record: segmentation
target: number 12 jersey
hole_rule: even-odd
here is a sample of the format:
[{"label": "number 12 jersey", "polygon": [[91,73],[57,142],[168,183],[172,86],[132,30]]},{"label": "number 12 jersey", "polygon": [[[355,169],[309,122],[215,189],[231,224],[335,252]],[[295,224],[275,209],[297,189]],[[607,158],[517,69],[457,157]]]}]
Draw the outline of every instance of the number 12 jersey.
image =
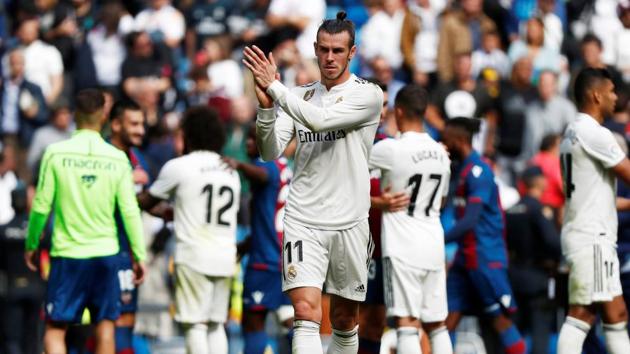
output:
[{"label": "number 12 jersey", "polygon": [[176,242],[175,263],[185,265],[200,273],[212,276],[233,276],[236,264],[236,227],[240,196],[240,182],[238,173],[228,167],[217,153],[208,151],[196,151],[167,162],[161,170],[158,177],[149,190],[150,194],[161,199],[174,199],[175,205],[174,218]]},{"label": "number 12 jersey", "polygon": [[562,248],[565,255],[570,254],[582,248],[604,240],[613,244],[617,243],[616,180],[614,173],[611,169],[623,160],[625,156],[611,132],[600,124],[592,117],[583,113],[579,113],[576,120],[567,126],[560,148],[562,168],[566,201],[566,209],[562,231]]},{"label": "number 12 jersey", "polygon": [[398,139],[388,139],[380,141],[373,147],[369,161],[370,169],[380,169],[382,173],[381,188],[391,187],[391,193],[406,191],[410,198],[410,205],[403,211],[383,213],[382,232],[382,247],[383,257],[391,257],[399,259],[411,266],[424,269],[442,269],[444,265],[444,238],[439,216],[442,199],[447,194],[450,175],[450,161],[444,148],[426,133],[406,132]]}]

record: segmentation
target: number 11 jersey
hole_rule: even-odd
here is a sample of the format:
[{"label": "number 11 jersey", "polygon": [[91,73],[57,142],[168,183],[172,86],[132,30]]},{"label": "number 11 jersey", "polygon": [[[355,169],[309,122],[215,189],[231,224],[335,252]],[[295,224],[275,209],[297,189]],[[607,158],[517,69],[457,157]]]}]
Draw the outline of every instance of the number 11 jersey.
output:
[{"label": "number 11 jersey", "polygon": [[623,160],[625,156],[611,132],[600,124],[592,117],[583,113],[579,113],[575,121],[569,124],[564,134],[560,148],[566,207],[562,231],[562,248],[565,256],[583,248],[601,241],[605,241],[615,245],[617,240],[616,185],[616,179],[614,173],[611,169]]},{"label": "number 11 jersey", "polygon": [[175,234],[176,238],[175,263],[185,265],[200,273],[212,276],[230,276],[234,274],[236,263],[236,228],[240,197],[240,182],[238,173],[228,167],[217,153],[209,151],[196,151],[168,161],[162,168],[157,179],[148,192],[159,199],[174,199],[175,206],[174,215]]},{"label": "number 11 jersey", "polygon": [[444,147],[435,141],[426,133],[406,132],[398,139],[388,139],[378,142],[372,149],[369,164],[371,169],[380,169],[382,173],[381,188],[391,187],[391,193],[406,191],[410,198],[410,205],[403,211],[383,213],[382,230],[382,249],[383,257],[390,257],[398,259],[408,265],[418,268],[433,270],[444,268],[444,236],[439,216],[442,199],[447,193],[450,176],[450,161]]}]

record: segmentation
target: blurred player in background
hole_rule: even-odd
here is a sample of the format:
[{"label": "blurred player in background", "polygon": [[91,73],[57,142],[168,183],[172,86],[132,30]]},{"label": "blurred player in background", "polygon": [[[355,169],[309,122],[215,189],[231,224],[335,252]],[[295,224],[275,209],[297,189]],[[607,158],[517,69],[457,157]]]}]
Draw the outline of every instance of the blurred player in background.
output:
[{"label": "blurred player in background", "polygon": [[444,147],[432,139],[424,130],[423,116],[427,106],[427,92],[418,85],[406,85],[397,93],[395,100],[395,115],[398,128],[402,135],[399,139],[384,139],[374,146],[369,161],[371,169],[379,169],[382,173],[383,186],[390,186],[394,192],[408,191],[410,202],[407,208],[383,213],[383,236],[382,241],[385,299],[388,317],[393,317],[397,331],[397,351],[401,353],[421,353],[419,334],[420,322],[429,336],[433,352],[447,354],[452,352],[452,344],[444,321],[448,315],[444,242],[443,231],[439,216],[443,199],[447,195],[450,176],[450,161]]},{"label": "blurred player in background", "polygon": [[597,312],[601,310],[606,346],[608,353],[630,353],[630,342],[627,331],[627,309],[622,294],[617,253],[617,209],[630,210],[630,204],[628,199],[616,201],[616,175],[626,183],[630,183],[630,162],[609,130],[601,125],[605,118],[612,116],[617,98],[611,76],[606,69],[587,68],[581,71],[575,80],[574,93],[579,112],[576,120],[567,126],[560,148],[566,203],[561,239],[563,253],[569,266],[569,311],[560,332],[558,343],[558,354],[580,353],[586,336],[597,317]]},{"label": "blurred player in background", "polygon": [[34,262],[41,235],[53,207],[55,213],[51,255],[51,270],[48,282],[46,305],[47,322],[44,343],[46,353],[66,353],[64,338],[68,325],[79,322],[84,308],[88,308],[91,313],[92,322],[96,324],[96,353],[115,353],[114,322],[120,315],[120,289],[118,275],[118,253],[120,249],[114,215],[115,210],[119,211],[130,243],[133,257],[134,280],[137,284],[143,280],[144,272],[145,247],[140,214],[134,192],[130,164],[124,153],[104,141],[100,135],[101,128],[107,118],[104,113],[104,96],[99,90],[89,89],[77,93],[75,118],[78,128],[71,139],[50,145],[46,150],[41,165],[37,188],[30,215],[25,257],[27,264],[34,272],[37,268]]},{"label": "blurred player in background", "polygon": [[[133,181],[136,193],[143,191],[150,183],[149,167],[139,148],[142,144],[145,132],[144,125],[145,121],[144,114],[138,105],[131,101],[118,101],[113,106],[110,113],[110,120],[111,132],[110,143],[125,153],[129,160],[132,170]],[[120,214],[117,210],[116,217],[120,245],[118,279],[120,283],[121,293],[121,315],[116,321],[115,335],[116,339],[116,354],[128,354],[133,351],[132,342],[138,298],[138,290],[133,282],[132,261],[128,238],[122,225]]]},{"label": "blurred player in background", "polygon": [[259,354],[264,352],[268,344],[268,338],[265,329],[265,320],[269,311],[274,311],[287,336],[292,325],[293,311],[289,298],[282,292],[281,280],[283,223],[286,199],[289,191],[289,184],[292,173],[284,157],[266,162],[260,158],[256,145],[256,127],[249,128],[246,144],[247,153],[251,160],[250,163],[240,162],[233,159],[225,158],[231,167],[239,171],[250,181],[252,190],[251,211],[252,222],[251,227],[251,235],[245,242],[245,249],[249,257],[244,280],[243,302],[244,306],[243,323],[245,354]]},{"label": "blurred player in background", "polygon": [[[319,28],[314,47],[322,80],[290,90],[277,80],[277,69],[272,54],[267,57],[258,47],[244,49],[244,63],[252,72],[256,81],[256,92],[259,103],[257,126],[257,143],[264,160],[278,159],[293,136],[297,141],[295,160],[296,170],[287,202],[284,230],[283,261],[283,289],[290,296],[295,312],[295,333],[292,344],[294,353],[322,353],[320,335],[322,286],[331,296],[330,315],[334,333],[328,353],[356,353],[358,349],[358,304],[365,299],[367,280],[367,269],[373,248],[367,219],[370,205],[368,157],[378,125],[383,99],[381,88],[351,74],[348,64],[357,51],[354,45],[354,24],[346,18],[345,12],[339,12],[336,19],[324,21]],[[274,104],[281,108],[277,113]]]},{"label": "blurred player in background", "polygon": [[461,319],[463,313],[473,313],[479,308],[483,309],[483,314],[491,318],[494,330],[499,334],[505,352],[509,354],[520,354],[526,352],[525,344],[520,333],[508,315],[516,310],[516,306],[507,274],[507,254],[504,236],[504,217],[492,169],[472,147],[472,136],[479,130],[480,120],[465,118],[455,118],[447,121],[443,139],[451,157],[459,162],[459,167],[454,173],[455,193],[454,200],[457,218],[456,224],[445,236],[445,242],[457,241],[459,246],[453,265],[448,273],[447,284],[449,314],[446,321],[449,331],[453,331]]},{"label": "blurred player in background", "polygon": [[175,287],[176,321],[182,324],[184,328],[187,354],[227,354],[228,346],[224,325],[227,319],[230,291],[230,281],[236,266],[236,221],[241,187],[238,174],[223,162],[219,154],[225,142],[225,133],[215,111],[207,107],[200,106],[189,109],[184,115],[182,122],[185,155],[171,160],[164,165],[148,192],[143,192],[139,198],[142,209],[149,210],[164,200],[175,199],[174,219],[176,240],[175,259]]}]

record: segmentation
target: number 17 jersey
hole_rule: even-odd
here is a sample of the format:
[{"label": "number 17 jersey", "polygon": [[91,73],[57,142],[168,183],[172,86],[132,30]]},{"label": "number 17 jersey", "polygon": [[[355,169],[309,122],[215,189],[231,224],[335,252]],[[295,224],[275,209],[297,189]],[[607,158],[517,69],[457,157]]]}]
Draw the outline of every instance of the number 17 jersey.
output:
[{"label": "number 17 jersey", "polygon": [[426,133],[406,132],[398,139],[388,139],[380,141],[372,148],[369,164],[371,170],[378,169],[382,171],[381,188],[391,187],[391,193],[405,191],[410,197],[410,204],[405,210],[394,212],[383,212],[381,241],[383,257],[390,257],[398,259],[410,266],[423,269],[442,269],[444,265],[444,240],[443,229],[439,218],[442,199],[447,193],[450,176],[450,161],[444,147],[435,141]]},{"label": "number 17 jersey", "polygon": [[612,133],[587,114],[579,113],[576,120],[570,124],[565,131],[560,148],[566,207],[565,215],[562,229],[562,246],[563,254],[567,255],[586,247],[602,241],[615,245],[617,240],[616,185],[616,179],[614,173],[611,169],[623,160],[625,156],[615,139]]},{"label": "number 17 jersey", "polygon": [[174,213],[175,234],[176,238],[175,263],[185,265],[200,273],[212,276],[233,276],[236,264],[236,227],[240,196],[240,182],[238,173],[228,167],[217,153],[206,151],[195,151],[186,155],[168,161],[161,170],[158,177],[149,190],[150,194],[161,199],[174,199],[175,206]]}]

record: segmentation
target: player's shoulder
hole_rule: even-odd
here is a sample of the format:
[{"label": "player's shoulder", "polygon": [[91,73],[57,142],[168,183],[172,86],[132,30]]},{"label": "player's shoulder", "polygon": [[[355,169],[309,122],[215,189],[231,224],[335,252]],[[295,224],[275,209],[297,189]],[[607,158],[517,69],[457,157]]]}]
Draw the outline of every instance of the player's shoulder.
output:
[{"label": "player's shoulder", "polygon": [[467,166],[465,167],[467,171],[466,178],[470,180],[494,180],[494,175],[491,167],[482,157],[478,157],[471,160]]},{"label": "player's shoulder", "polygon": [[389,137],[387,137],[375,143],[372,148],[372,153],[377,152],[389,151],[395,149],[395,148],[399,143],[400,145],[400,140]]},{"label": "player's shoulder", "polygon": [[374,93],[381,96],[383,95],[383,92],[379,86],[375,83],[371,81],[361,77],[354,75],[352,75],[350,79],[353,87],[360,89],[361,91],[365,93],[365,90],[369,90]]}]

